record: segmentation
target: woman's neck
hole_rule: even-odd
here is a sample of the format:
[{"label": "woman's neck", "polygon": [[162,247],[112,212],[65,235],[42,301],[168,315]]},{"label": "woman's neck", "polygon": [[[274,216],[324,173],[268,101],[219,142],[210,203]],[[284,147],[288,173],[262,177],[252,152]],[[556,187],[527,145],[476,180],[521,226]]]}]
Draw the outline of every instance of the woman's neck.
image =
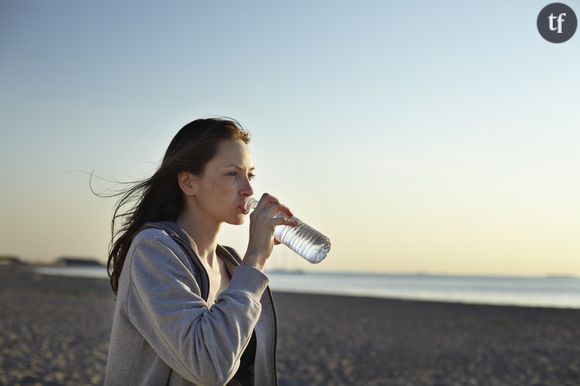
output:
[{"label": "woman's neck", "polygon": [[214,267],[217,262],[216,258],[217,238],[221,225],[221,224],[204,218],[185,211],[179,217],[176,222],[179,226],[187,232],[194,242],[193,248],[199,258],[208,263],[210,267]]}]

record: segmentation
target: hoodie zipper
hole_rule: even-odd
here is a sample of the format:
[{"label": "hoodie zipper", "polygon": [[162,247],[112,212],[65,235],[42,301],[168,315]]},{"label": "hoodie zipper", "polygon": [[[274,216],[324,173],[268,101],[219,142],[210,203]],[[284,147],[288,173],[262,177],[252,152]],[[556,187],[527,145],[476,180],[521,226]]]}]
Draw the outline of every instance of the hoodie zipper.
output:
[{"label": "hoodie zipper", "polygon": [[272,309],[273,319],[274,340],[273,357],[274,372],[273,370],[274,376],[274,385],[278,385],[277,372],[276,366],[277,364],[276,351],[277,353],[277,318],[274,303],[272,294],[270,289],[268,285],[267,288],[266,286],[269,297]]}]

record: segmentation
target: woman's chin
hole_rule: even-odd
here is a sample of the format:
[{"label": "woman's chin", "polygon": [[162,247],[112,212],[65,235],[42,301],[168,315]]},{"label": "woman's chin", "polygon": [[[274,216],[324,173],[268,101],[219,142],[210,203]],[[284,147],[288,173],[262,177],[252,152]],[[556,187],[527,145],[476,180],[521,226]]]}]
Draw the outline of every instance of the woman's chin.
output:
[{"label": "woman's chin", "polygon": [[233,225],[240,225],[244,224],[246,215],[241,214],[237,216],[230,221],[226,221],[228,224]]}]

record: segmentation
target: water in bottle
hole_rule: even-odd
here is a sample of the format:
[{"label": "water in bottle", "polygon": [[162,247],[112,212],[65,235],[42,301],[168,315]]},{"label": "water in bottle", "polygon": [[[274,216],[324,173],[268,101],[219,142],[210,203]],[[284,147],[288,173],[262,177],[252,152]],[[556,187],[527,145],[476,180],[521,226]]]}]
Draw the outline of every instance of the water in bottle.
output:
[{"label": "water in bottle", "polygon": [[[315,264],[321,262],[327,255],[330,250],[331,244],[329,238],[325,236],[300,220],[294,216],[291,219],[300,223],[296,226],[278,225],[274,228],[274,238],[281,243],[285,245],[311,263]],[[245,203],[246,210],[254,209],[259,201],[253,198],[249,198]]]}]

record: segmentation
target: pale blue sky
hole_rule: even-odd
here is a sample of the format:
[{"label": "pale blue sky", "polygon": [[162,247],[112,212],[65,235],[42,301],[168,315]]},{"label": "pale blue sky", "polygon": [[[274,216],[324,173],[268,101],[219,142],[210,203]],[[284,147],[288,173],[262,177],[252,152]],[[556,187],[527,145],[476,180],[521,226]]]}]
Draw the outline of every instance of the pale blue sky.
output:
[{"label": "pale blue sky", "polygon": [[[115,180],[142,178],[152,173],[175,132],[193,118],[225,114],[239,120],[253,135],[251,148],[257,170],[255,191],[273,193],[292,208],[296,214],[328,235],[334,244],[329,258],[319,266],[306,266],[278,246],[270,264],[325,270],[515,274],[580,273],[580,111],[577,107],[580,84],[580,34],[560,45],[543,41],[536,29],[536,17],[547,1],[463,2],[457,0],[437,3],[425,1],[299,2],[276,4],[265,2],[154,2],[3,1],[0,5],[0,177],[3,186],[0,204],[0,254],[15,254],[31,260],[49,260],[60,254],[94,256],[105,261],[113,201],[93,197],[88,188],[88,175],[72,171],[81,170]],[[222,240],[244,251],[248,227],[225,227]],[[580,13],[579,0],[566,3]],[[94,187],[101,191],[109,185],[96,182]]]}]

